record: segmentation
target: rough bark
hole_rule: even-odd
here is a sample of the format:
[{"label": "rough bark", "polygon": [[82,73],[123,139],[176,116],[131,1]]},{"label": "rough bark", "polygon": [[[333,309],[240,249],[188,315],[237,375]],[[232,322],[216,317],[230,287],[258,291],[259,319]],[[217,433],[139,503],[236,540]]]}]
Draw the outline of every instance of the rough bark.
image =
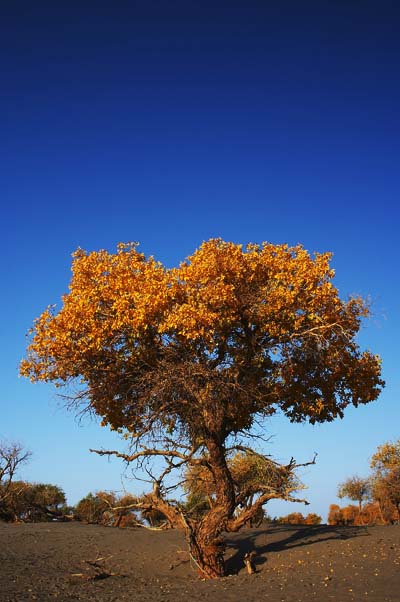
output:
[{"label": "rough bark", "polygon": [[225,566],[224,557],[225,545],[221,534],[227,527],[227,523],[234,513],[235,505],[235,495],[234,486],[230,472],[226,462],[224,446],[218,441],[218,437],[210,435],[206,442],[209,466],[213,476],[216,489],[215,502],[209,512],[197,523],[187,524],[188,542],[191,555],[197,566],[202,577],[207,579],[225,576]]},{"label": "rough bark", "polygon": [[221,577],[225,575],[225,564],[224,560],[225,544],[223,539],[217,535],[218,529],[212,529],[210,525],[206,525],[202,528],[190,529],[188,536],[189,549],[191,556],[198,568],[200,576],[207,579]]},{"label": "rough bark", "polygon": [[158,510],[164,514],[168,522],[172,528],[186,528],[186,524],[182,514],[177,508],[171,505],[161,497],[159,487],[155,486],[152,493],[151,498],[153,503],[149,504],[149,509],[152,507]]}]

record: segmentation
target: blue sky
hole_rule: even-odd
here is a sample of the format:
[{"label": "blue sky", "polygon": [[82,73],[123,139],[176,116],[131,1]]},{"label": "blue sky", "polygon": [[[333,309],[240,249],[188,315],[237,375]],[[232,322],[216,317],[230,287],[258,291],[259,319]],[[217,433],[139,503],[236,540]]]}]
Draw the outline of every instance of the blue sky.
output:
[{"label": "blue sky", "polygon": [[[343,421],[321,426],[295,426],[280,418],[271,420],[267,433],[275,436],[267,450],[280,459],[308,460],[317,450],[318,464],[304,472],[312,511],[326,515],[329,504],[336,501],[337,483],[354,474],[367,475],[369,458],[379,444],[400,437],[399,386],[397,343],[400,332],[398,248],[400,172],[399,10],[393,1],[245,2],[101,2],[37,3],[17,1],[0,7],[0,55],[3,61],[0,101],[1,137],[0,187],[3,244],[0,347],[2,374],[0,437],[22,442],[33,451],[33,459],[20,475],[30,480],[60,484],[73,504],[92,489],[121,489],[122,465],[89,454],[89,447],[121,447],[117,438],[87,419],[80,423],[63,408],[52,387],[32,384],[18,377],[18,365],[25,352],[27,329],[48,304],[58,303],[69,284],[71,255],[76,248],[113,250],[119,241],[139,241],[141,250],[173,267],[205,240],[217,236],[237,242],[301,243],[310,251],[332,251],[337,285],[343,298],[354,293],[371,297],[373,315],[360,334],[360,345],[382,355],[386,387],[378,402],[348,412]],[[290,512],[290,507],[278,502],[267,509],[272,515]],[[128,482],[126,488],[141,492],[144,484]]]}]

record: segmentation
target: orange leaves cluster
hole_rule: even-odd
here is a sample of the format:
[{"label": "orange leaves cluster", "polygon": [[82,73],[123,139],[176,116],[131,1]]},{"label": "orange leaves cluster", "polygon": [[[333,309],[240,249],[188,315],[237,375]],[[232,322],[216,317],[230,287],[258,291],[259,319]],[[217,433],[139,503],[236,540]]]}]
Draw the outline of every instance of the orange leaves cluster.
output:
[{"label": "orange leaves cluster", "polygon": [[55,315],[50,307],[36,320],[33,330],[33,340],[28,350],[28,359],[21,364],[21,374],[31,376],[32,380],[58,380],[65,381],[69,378],[86,374],[85,364],[89,360],[88,370],[92,370],[97,354],[103,358],[108,349],[113,351],[120,338],[127,337],[135,338],[139,336],[164,313],[168,302],[168,287],[166,270],[152,258],[147,259],[136,251],[136,245],[120,245],[117,254],[110,254],[103,250],[88,254],[80,249],[73,254],[72,279],[69,287],[70,292],[62,297],[63,305],[60,311]]},{"label": "orange leaves cluster", "polygon": [[[332,283],[333,271],[329,265],[330,253],[312,256],[301,246],[263,244],[243,246],[212,238],[203,244],[177,268],[168,269],[152,258],[139,253],[135,244],[120,245],[114,255],[104,250],[88,253],[80,249],[73,255],[72,276],[69,290],[58,313],[49,307],[35,322],[26,359],[21,363],[21,373],[34,381],[43,380],[62,384],[74,377],[90,388],[92,398],[97,398],[96,412],[104,416],[109,399],[118,398],[119,416],[114,422],[120,426],[128,421],[124,402],[149,366],[153,370],[166,349],[177,350],[225,380],[226,388],[237,386],[263,399],[264,409],[278,404],[292,420],[329,420],[340,414],[348,403],[364,403],[377,397],[381,384],[379,358],[368,353],[360,354],[354,341],[361,319],[368,314],[368,307],[360,297],[343,302]],[[244,414],[259,411],[258,403],[244,407]],[[219,394],[209,386],[201,394],[217,398]],[[234,415],[232,403],[228,412]],[[241,424],[248,422],[242,415]]]},{"label": "orange leaves cluster", "polygon": [[21,373],[37,380],[59,379],[64,380],[81,372],[83,357],[101,352],[118,341],[118,336],[142,337],[147,330],[156,331],[160,336],[173,334],[189,341],[201,338],[212,351],[218,335],[223,336],[244,319],[268,333],[276,342],[302,328],[318,325],[323,318],[319,316],[322,303],[325,313],[333,312],[337,302],[336,293],[329,282],[333,272],[328,268],[329,255],[317,256],[314,261],[304,249],[270,245],[251,245],[244,252],[241,246],[219,240],[212,240],[205,243],[178,268],[167,270],[151,257],[147,259],[136,250],[136,245],[120,245],[115,255],[102,250],[88,254],[80,249],[73,254],[72,275],[69,293],[63,296],[61,310],[56,314],[49,308],[35,321],[33,341],[29,348],[29,358],[22,363]]},{"label": "orange leaves cluster", "polygon": [[[271,338],[278,340],[315,320],[320,306],[335,298],[330,280],[334,273],[328,268],[329,254],[319,255],[314,259],[301,247],[290,248],[286,245],[248,245],[245,250],[241,246],[219,240],[212,240],[205,243],[173,273],[177,283],[176,291],[180,302],[172,309],[165,326],[178,329],[181,334],[189,338],[204,337],[213,345],[215,332],[234,327],[244,319],[268,332]],[[329,310],[334,311],[336,306],[334,301]],[[300,311],[306,304],[307,312]]]}]

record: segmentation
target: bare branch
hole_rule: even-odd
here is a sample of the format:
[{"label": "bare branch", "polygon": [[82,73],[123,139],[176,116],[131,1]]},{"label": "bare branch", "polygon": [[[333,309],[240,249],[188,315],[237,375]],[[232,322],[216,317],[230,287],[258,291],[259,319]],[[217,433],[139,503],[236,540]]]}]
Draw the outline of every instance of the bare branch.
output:
[{"label": "bare branch", "polygon": [[19,468],[29,460],[32,454],[29,450],[25,450],[21,444],[17,443],[10,443],[0,442],[0,483],[1,487],[0,492],[0,500],[4,500],[8,496],[8,492],[15,475]]},{"label": "bare branch", "polygon": [[187,461],[188,457],[181,453],[175,450],[144,449],[131,455],[122,453],[115,450],[102,450],[90,449],[89,451],[97,454],[103,456],[103,455],[114,456],[123,459],[125,462],[130,463],[137,460],[141,458],[153,456],[161,456],[165,458],[171,457],[175,457]]}]

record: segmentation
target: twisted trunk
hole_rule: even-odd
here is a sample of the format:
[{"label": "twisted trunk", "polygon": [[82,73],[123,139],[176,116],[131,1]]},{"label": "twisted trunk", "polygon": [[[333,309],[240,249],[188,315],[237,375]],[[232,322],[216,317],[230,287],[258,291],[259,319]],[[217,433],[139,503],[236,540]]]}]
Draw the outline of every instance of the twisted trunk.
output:
[{"label": "twisted trunk", "polygon": [[201,576],[208,579],[225,576],[225,565],[224,558],[225,544],[221,534],[227,527],[227,523],[233,515],[235,508],[235,493],[232,478],[225,457],[225,451],[217,436],[211,436],[205,441],[208,452],[208,463],[214,479],[216,490],[215,502],[205,516],[197,523],[193,522],[187,525],[188,540],[190,552],[199,569]]}]

